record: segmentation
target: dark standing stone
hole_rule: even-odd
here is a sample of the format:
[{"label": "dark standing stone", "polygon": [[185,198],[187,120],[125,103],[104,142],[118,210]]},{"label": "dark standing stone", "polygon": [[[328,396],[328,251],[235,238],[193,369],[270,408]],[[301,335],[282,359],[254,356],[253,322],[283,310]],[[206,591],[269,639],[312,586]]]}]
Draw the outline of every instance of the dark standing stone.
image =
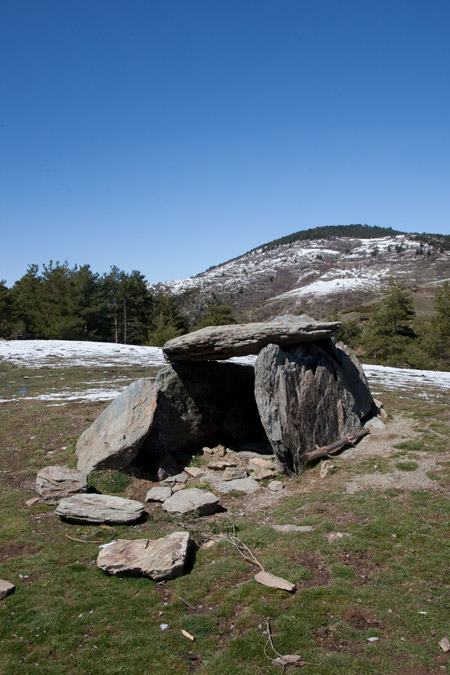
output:
[{"label": "dark standing stone", "polygon": [[158,457],[176,452],[187,446],[221,439],[225,435],[237,442],[251,440],[261,440],[266,438],[258,413],[254,396],[254,367],[230,363],[203,362],[201,363],[180,363],[166,368],[159,373],[155,383],[157,391],[157,405],[149,432],[140,451],[137,462],[147,465]]},{"label": "dark standing stone", "polygon": [[360,429],[361,419],[371,411],[373,402],[365,377],[354,354],[347,348],[333,340],[325,340],[318,343],[308,343],[285,349],[273,344],[266,347],[258,356],[255,368],[255,395],[260,417],[271,445],[285,472],[289,474],[302,471],[302,455],[318,446],[324,446]]}]

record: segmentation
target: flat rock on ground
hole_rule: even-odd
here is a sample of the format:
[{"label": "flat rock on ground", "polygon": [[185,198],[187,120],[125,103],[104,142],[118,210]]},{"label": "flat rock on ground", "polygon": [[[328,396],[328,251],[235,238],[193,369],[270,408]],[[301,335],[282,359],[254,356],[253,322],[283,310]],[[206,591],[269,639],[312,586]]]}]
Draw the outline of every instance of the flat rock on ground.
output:
[{"label": "flat rock on ground", "polygon": [[38,472],[36,479],[36,491],[42,498],[44,502],[51,505],[59,503],[63,498],[68,497],[74,494],[86,492],[87,486],[87,478],[86,474],[80,471],[59,466],[49,466]]},{"label": "flat rock on ground", "polygon": [[207,327],[168,341],[163,347],[164,354],[171,361],[202,361],[214,359],[227,359],[234,356],[241,356],[257,353],[268,344],[289,345],[319,340],[329,337],[337,330],[339,322],[320,322],[290,315],[286,315],[265,323],[254,323]]},{"label": "flat rock on ground", "polygon": [[112,575],[145,576],[157,581],[174,578],[182,574],[188,553],[189,541],[189,532],[175,532],[167,536],[157,540],[142,539],[132,540],[119,540],[103,547],[97,558],[97,566],[107,574]]},{"label": "flat rock on ground", "polygon": [[147,492],[145,500],[147,502],[163,502],[167,499],[172,495],[172,491],[171,487],[158,486],[152,488]]},{"label": "flat rock on ground", "polygon": [[163,503],[163,509],[172,514],[184,514],[196,511],[200,515],[208,515],[215,512],[218,508],[219,504],[219,497],[210,492],[196,488],[188,488],[174,494]]},{"label": "flat rock on ground", "polygon": [[217,491],[225,494],[235,491],[242,492],[246,494],[250,494],[261,488],[260,485],[251,477],[244,478],[240,479],[224,480],[222,476],[213,472],[209,472],[199,480],[209,484]]},{"label": "flat rock on ground", "polygon": [[69,521],[85,523],[107,523],[124,524],[136,521],[144,514],[144,506],[141,502],[122,498],[117,496],[113,496],[97,494],[83,494],[66,498],[61,501],[56,509],[56,514],[62,518]]},{"label": "flat rock on ground", "polygon": [[12,593],[13,593],[15,589],[14,585],[7,581],[3,580],[0,579],[0,600],[4,599],[6,597]]}]

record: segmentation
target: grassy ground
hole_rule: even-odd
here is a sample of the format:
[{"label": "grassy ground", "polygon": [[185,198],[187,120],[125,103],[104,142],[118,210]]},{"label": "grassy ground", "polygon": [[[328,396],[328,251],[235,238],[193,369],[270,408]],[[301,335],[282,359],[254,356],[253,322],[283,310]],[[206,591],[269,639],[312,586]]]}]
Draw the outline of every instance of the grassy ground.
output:
[{"label": "grassy ground", "polygon": [[[404,437],[388,433],[371,455],[370,447],[350,460],[337,457],[333,474],[321,481],[318,464],[297,478],[286,482],[286,496],[269,509],[256,507],[256,501],[235,495],[225,498],[226,512],[204,518],[174,519],[156,506],[150,507],[147,521],[130,527],[79,526],[61,522],[54,514],[54,509],[39,502],[28,508],[24,502],[34,495],[35,472],[50,464],[74,464],[73,450],[78,436],[107,404],[99,402],[70,403],[58,408],[34,399],[0,404],[0,577],[16,584],[16,592],[0,603],[0,672],[6,675],[31,672],[109,674],[250,674],[283,672],[265,656],[268,621],[277,652],[302,656],[304,674],[371,673],[425,674],[447,672],[449,659],[437,644],[446,635],[450,637],[448,568],[450,532],[449,410],[442,402],[425,402],[412,393],[406,401],[391,394],[381,395],[392,419],[387,426],[402,418],[409,425]],[[115,538],[159,537],[179,529],[188,529],[195,543],[185,576],[160,584],[141,578],[106,577],[95,565],[99,545]],[[62,371],[30,371],[2,367],[0,385],[21,388],[25,378],[36,393],[67,384],[82,387],[107,374],[79,368]],[[365,475],[380,479],[401,473],[412,480],[428,457],[434,461],[427,490],[414,483],[412,489],[361,489],[350,495],[345,485]],[[246,562],[225,538],[233,529],[268,570],[296,584],[296,594],[265,588],[252,580],[256,569]],[[97,477],[97,489],[142,498],[149,482],[111,473]],[[273,531],[272,524],[311,524],[313,531],[287,534]],[[327,535],[336,531],[347,535],[331,543]],[[141,369],[119,372],[134,379]],[[181,633],[182,628],[196,637],[193,643]],[[266,655],[276,658],[269,646]]]}]

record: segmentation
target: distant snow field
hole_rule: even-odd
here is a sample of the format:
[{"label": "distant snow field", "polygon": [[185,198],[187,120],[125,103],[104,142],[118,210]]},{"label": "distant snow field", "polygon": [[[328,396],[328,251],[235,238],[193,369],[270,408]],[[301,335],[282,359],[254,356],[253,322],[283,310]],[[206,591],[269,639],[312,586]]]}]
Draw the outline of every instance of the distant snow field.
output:
[{"label": "distant snow field", "polygon": [[[9,363],[20,368],[36,369],[50,367],[55,369],[76,366],[103,368],[125,368],[132,365],[163,367],[166,363],[161,348],[152,347],[77,341],[40,340],[0,341],[0,368],[3,363]],[[450,373],[446,372],[402,369],[371,365],[363,365],[365,372],[374,395],[381,391],[397,391],[402,396],[409,396],[412,392],[426,400],[435,400],[447,396],[450,389]],[[112,380],[88,383],[99,386],[76,390],[64,390],[27,397],[26,389],[16,392],[0,391],[0,403],[6,403],[17,400],[36,399],[49,401],[48,405],[62,405],[70,401],[97,400],[113,400],[127,385],[129,380],[118,373]],[[230,359],[238,363],[254,363],[256,356],[250,356]]]}]

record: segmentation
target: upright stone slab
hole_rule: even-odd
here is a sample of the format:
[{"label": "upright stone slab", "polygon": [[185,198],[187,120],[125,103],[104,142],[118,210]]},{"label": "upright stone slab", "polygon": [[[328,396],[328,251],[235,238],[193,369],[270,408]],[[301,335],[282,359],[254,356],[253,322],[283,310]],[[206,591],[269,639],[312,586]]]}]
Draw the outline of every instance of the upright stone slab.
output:
[{"label": "upright stone slab", "polygon": [[289,345],[318,340],[330,337],[338,328],[339,322],[316,322],[308,317],[302,316],[284,315],[269,322],[261,323],[238,324],[221,326],[213,326],[198,330],[168,341],[163,347],[164,354],[171,362],[184,361],[198,361],[227,359],[234,356],[256,354],[268,344]]},{"label": "upright stone slab", "polygon": [[130,385],[106,408],[94,422],[80,437],[76,446],[76,453],[78,457],[77,469],[87,474],[96,469],[122,469],[128,466],[136,457],[144,440],[150,429],[155,411],[157,398],[157,394],[154,383],[150,380],[141,378]]},{"label": "upright stone slab", "polygon": [[275,345],[269,345],[259,354],[255,367],[255,395],[259,413],[269,441],[285,472],[289,474],[302,471],[302,455],[318,446],[324,446],[360,429],[362,418],[372,410],[373,400],[364,375],[354,354],[333,340],[325,340],[318,343],[308,343],[285,349]]}]

